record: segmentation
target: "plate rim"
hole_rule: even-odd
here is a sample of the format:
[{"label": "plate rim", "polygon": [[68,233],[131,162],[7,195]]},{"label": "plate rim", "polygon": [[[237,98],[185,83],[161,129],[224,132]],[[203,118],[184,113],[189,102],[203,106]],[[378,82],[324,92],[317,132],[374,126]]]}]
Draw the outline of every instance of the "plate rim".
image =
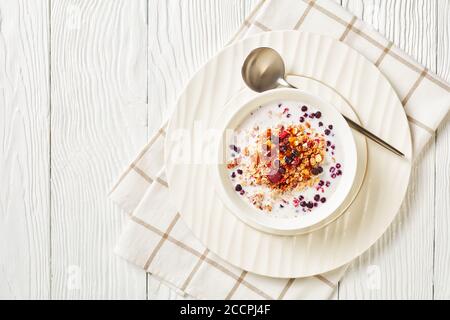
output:
[{"label": "plate rim", "polygon": [[[183,95],[186,91],[193,80],[198,77],[211,62],[214,61],[224,52],[247,41],[252,41],[259,37],[259,42],[267,43],[267,38],[275,34],[296,34],[299,38],[303,34],[329,39],[346,47],[351,52],[364,59],[366,63],[370,64],[381,78],[389,85],[391,91],[395,94],[397,105],[401,106],[401,103],[395,90],[387,79],[382,73],[371,61],[354,49],[344,43],[338,41],[332,37],[322,35],[313,33],[287,30],[288,31],[275,31],[258,34],[248,37],[224,48],[212,58],[194,74],[186,85],[179,97],[176,104],[178,106]],[[404,160],[408,166],[408,174],[406,179],[404,191],[401,196],[401,200],[395,214],[392,215],[380,234],[367,246],[363,249],[357,250],[357,254],[341,263],[333,268],[319,271],[319,272],[297,274],[293,276],[289,275],[274,275],[270,273],[263,272],[252,270],[249,271],[262,275],[286,278],[293,277],[302,277],[311,276],[329,271],[344,265],[353,260],[374,245],[383,235],[392,223],[395,218],[406,194],[409,183],[412,170],[412,161],[410,160],[412,155],[412,146],[411,131],[408,129],[407,136],[407,141],[404,142],[408,145],[404,146],[403,147],[409,150],[403,150],[406,156]],[[164,143],[164,162],[166,163],[168,153],[167,148],[168,144],[166,139]],[[168,129],[172,128],[174,121],[174,117],[173,116],[169,118]],[[406,118],[406,114],[402,108],[402,116],[409,129],[409,124]],[[353,104],[349,102],[350,106],[359,117],[359,115]],[[232,261],[230,261],[218,254],[220,256],[225,260],[232,264],[237,265]],[[367,162],[371,161],[370,156],[368,156]],[[170,174],[168,173],[168,180],[170,180]],[[346,98],[342,93],[338,92],[340,94]],[[368,154],[370,149],[368,145]],[[189,226],[191,230],[193,229]]]},{"label": "plate rim", "polygon": [[[223,120],[224,124],[217,124],[222,133],[230,127],[230,123],[235,122],[235,117],[246,118],[249,112],[245,111],[246,114],[239,115],[243,109],[250,109],[252,105],[257,105],[279,99],[292,100],[311,99],[328,108],[333,108],[335,113],[334,117],[339,118],[338,123],[344,127],[346,137],[349,141],[348,151],[354,156],[352,160],[354,164],[344,185],[339,184],[341,188],[345,187],[347,189],[340,193],[329,206],[335,206],[329,213],[321,212],[321,217],[314,217],[309,225],[305,226],[286,226],[290,223],[295,223],[292,218],[278,224],[279,228],[274,225],[271,226],[269,221],[258,222],[258,220],[272,220],[276,222],[283,219],[272,218],[268,215],[261,218],[261,212],[254,208],[248,205],[239,205],[235,203],[225,203],[226,198],[230,202],[237,197],[228,194],[233,192],[228,192],[224,184],[228,184],[224,179],[224,170],[225,164],[221,162],[221,152],[227,147],[223,145],[224,134],[222,134],[217,142],[219,163],[211,168],[211,174],[215,182],[218,186],[214,186],[217,193],[221,193],[219,197],[234,215],[255,229],[264,232],[280,236],[293,236],[307,233],[317,229],[329,223],[330,218],[336,215],[336,211],[342,211],[342,207],[352,195],[351,193],[356,182],[358,167],[358,158],[359,156],[354,135],[352,130],[343,117],[332,103],[318,96],[300,89],[288,88],[278,88],[261,93],[254,93],[251,98],[247,99],[231,112],[233,113]],[[291,95],[286,98],[277,98],[277,95]],[[244,207],[251,211],[253,214],[245,214]],[[227,110],[230,102],[223,107]],[[367,166],[364,163],[364,172]],[[236,100],[236,95],[232,100]],[[321,108],[315,104],[316,108]],[[366,162],[367,156],[364,156]],[[241,202],[243,200],[234,200]],[[305,218],[313,217],[311,215]]]}]

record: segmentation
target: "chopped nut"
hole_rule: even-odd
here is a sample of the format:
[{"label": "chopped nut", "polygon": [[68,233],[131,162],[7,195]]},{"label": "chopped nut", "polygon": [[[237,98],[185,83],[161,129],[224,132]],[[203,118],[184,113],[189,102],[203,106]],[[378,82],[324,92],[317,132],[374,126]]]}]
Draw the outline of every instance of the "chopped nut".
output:
[{"label": "chopped nut", "polygon": [[[307,121],[306,124],[292,125],[287,126],[279,125],[273,128],[268,128],[254,135],[255,143],[244,148],[242,153],[246,158],[247,162],[240,167],[244,172],[244,176],[248,178],[248,185],[253,186],[264,186],[269,187],[272,193],[266,196],[262,193],[258,193],[248,197],[253,205],[258,208],[269,212],[273,209],[266,197],[271,197],[276,194],[280,195],[287,191],[313,186],[317,179],[317,168],[324,160],[326,145],[326,141],[323,135],[320,136],[313,130]],[[234,159],[227,164],[228,169],[232,169],[241,164],[239,159]]]}]

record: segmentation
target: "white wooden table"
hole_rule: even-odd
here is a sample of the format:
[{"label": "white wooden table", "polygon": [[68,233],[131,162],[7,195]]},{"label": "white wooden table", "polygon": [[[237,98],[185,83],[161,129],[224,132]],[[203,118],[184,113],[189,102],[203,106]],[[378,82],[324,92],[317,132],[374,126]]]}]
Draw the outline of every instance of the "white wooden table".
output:
[{"label": "white wooden table", "polygon": [[[105,196],[120,171],[136,153],[159,124],[167,106],[174,102],[183,85],[194,71],[227,42],[257,0],[99,0],[95,1],[55,0],[0,0],[0,298],[63,299],[135,299],[178,298],[176,293],[139,269],[114,256],[112,250],[123,226],[124,216]],[[415,166],[409,191],[400,214],[385,236],[368,252],[354,262],[340,284],[335,297],[341,299],[397,299],[404,298],[433,299],[450,298],[450,122],[448,118]],[[450,80],[450,0],[343,0],[337,1],[366,21],[440,76]]]}]

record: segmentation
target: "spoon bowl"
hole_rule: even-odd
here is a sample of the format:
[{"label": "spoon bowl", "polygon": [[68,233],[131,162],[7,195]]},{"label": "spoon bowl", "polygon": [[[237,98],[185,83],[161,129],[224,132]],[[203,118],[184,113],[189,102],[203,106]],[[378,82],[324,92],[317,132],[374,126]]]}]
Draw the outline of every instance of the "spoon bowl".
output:
[{"label": "spoon bowl", "polygon": [[283,59],[277,51],[268,47],[259,47],[261,48],[254,49],[247,57],[242,67],[242,77],[249,88],[257,92],[262,92],[273,89],[281,85],[287,85],[279,82],[285,78],[285,67]]}]

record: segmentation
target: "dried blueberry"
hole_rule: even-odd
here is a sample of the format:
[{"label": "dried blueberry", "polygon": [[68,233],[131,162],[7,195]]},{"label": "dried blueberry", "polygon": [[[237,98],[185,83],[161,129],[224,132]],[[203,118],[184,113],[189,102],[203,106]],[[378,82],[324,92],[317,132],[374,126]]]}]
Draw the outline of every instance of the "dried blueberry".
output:
[{"label": "dried blueberry", "polygon": [[317,193],[314,197],[314,199],[316,202],[320,200],[320,195],[318,194]]},{"label": "dried blueberry", "polygon": [[331,131],[333,129],[333,125],[329,125],[328,127]]},{"label": "dried blueberry", "polygon": [[323,122],[319,122],[318,125],[320,127],[324,126],[323,125]]},{"label": "dried blueberry", "polygon": [[331,131],[328,129],[326,129],[325,132],[326,135],[330,135]]},{"label": "dried blueberry", "polygon": [[302,106],[301,111],[306,112],[308,110],[307,106]]},{"label": "dried blueberry", "polygon": [[323,203],[324,203],[326,202],[326,198],[324,196],[323,199],[322,197],[320,201]]},{"label": "dried blueberry", "polygon": [[301,207],[306,207],[307,205],[308,204],[304,201],[303,200],[300,204]]},{"label": "dried blueberry", "polygon": [[332,182],[328,181],[326,183],[326,187],[330,187],[331,183]]},{"label": "dried blueberry", "polygon": [[236,191],[239,192],[242,190],[242,186],[239,184],[237,184],[235,188]]},{"label": "dried blueberry", "polygon": [[240,176],[241,175],[243,174],[243,171],[240,169],[238,169],[237,172]]},{"label": "dried blueberry", "polygon": [[304,117],[300,117],[299,121],[302,123],[306,120],[305,119]]},{"label": "dried blueberry", "polygon": [[285,163],[289,165],[290,164],[292,163],[293,159],[292,157],[286,156],[284,160],[285,160]]},{"label": "dried blueberry", "polygon": [[319,186],[324,186],[324,184],[325,184],[323,180],[319,181],[318,185],[319,183]]},{"label": "dried blueberry", "polygon": [[313,202],[309,201],[311,202],[308,202],[307,207],[310,209],[312,209],[314,205]]},{"label": "dried blueberry", "polygon": [[234,152],[239,153],[240,152],[240,148],[235,145],[230,145],[229,148],[230,146],[230,150],[231,148]]},{"label": "dried blueberry", "polygon": [[233,173],[232,171],[231,178],[235,178],[236,177],[236,173],[234,171]]},{"label": "dried blueberry", "polygon": [[318,119],[321,118],[322,115],[320,111],[319,111],[315,113],[315,117]]},{"label": "dried blueberry", "polygon": [[341,164],[339,163],[337,163],[336,166],[337,169],[340,169],[341,168]]}]

